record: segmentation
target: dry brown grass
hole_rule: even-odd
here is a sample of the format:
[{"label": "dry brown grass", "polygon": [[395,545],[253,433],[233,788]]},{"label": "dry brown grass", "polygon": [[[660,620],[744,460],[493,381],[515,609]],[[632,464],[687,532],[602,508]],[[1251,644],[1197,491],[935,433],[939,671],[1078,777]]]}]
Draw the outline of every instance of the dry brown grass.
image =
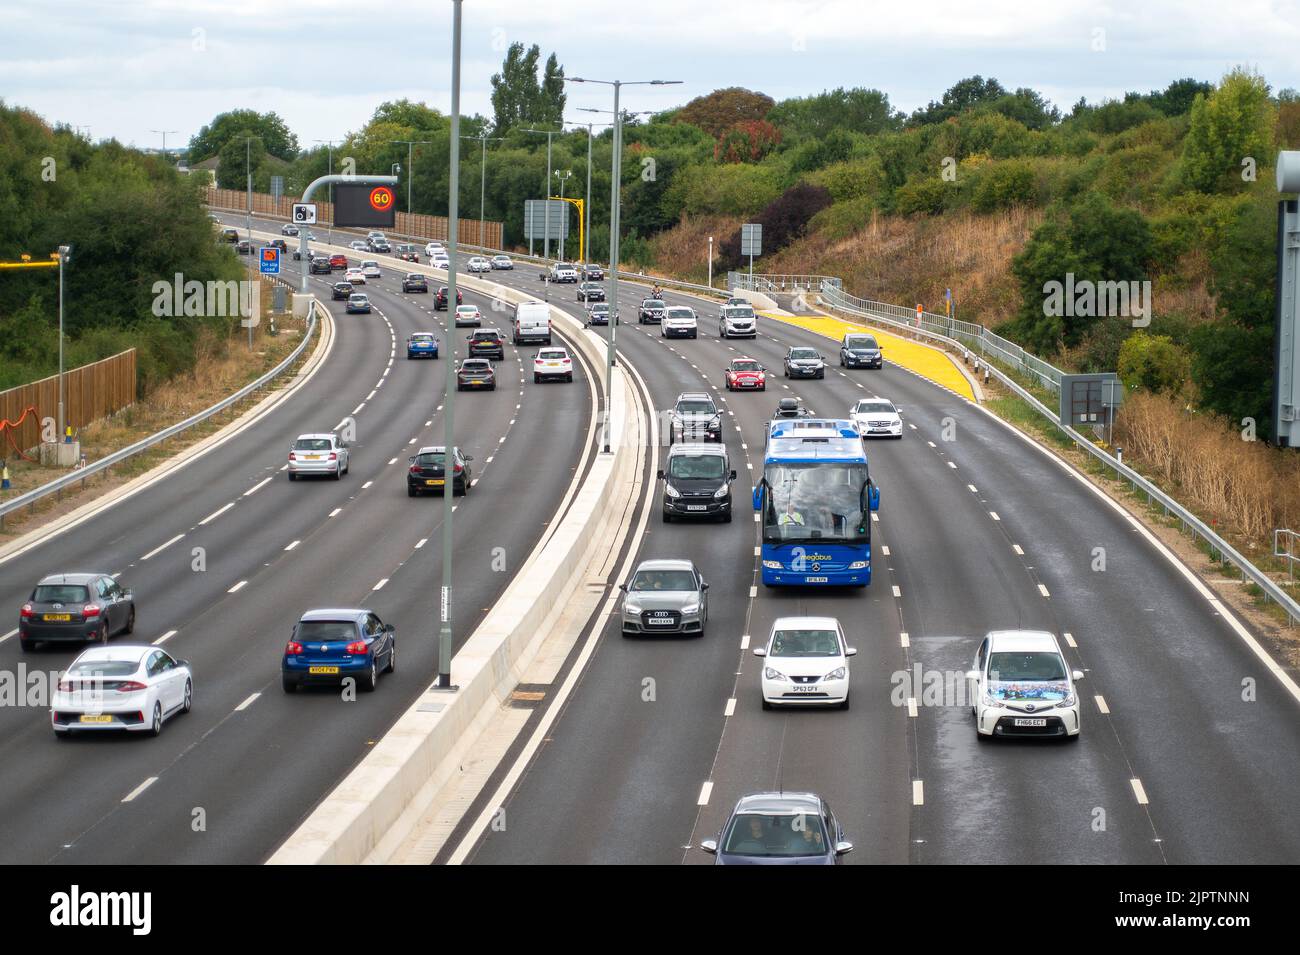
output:
[{"label": "dry brown grass", "polygon": [[704,285],[708,276],[708,236],[715,238],[713,248],[715,258],[713,272],[715,285],[720,283],[720,276],[725,278],[725,268],[720,265],[717,259],[719,247],[725,238],[739,231],[742,220],[738,218],[713,216],[689,219],[684,214],[678,225],[657,235],[649,241],[655,267],[651,270],[682,280]]},{"label": "dry brown grass", "polygon": [[1141,393],[1128,396],[1117,420],[1116,439],[1125,449],[1126,457],[1146,475],[1181,502],[1214,522],[1219,531],[1243,543],[1248,550],[1258,553],[1271,546],[1274,528],[1294,527],[1300,519],[1300,456],[1271,448],[1260,441],[1247,441],[1226,419],[1186,411],[1182,405],[1164,396]]}]

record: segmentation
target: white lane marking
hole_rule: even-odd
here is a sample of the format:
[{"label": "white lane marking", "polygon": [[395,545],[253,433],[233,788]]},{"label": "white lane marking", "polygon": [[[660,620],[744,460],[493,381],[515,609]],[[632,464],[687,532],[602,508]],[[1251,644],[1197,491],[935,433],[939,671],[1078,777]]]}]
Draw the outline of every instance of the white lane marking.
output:
[{"label": "white lane marking", "polygon": [[754,546],[754,556],[761,556],[761,546]]},{"label": "white lane marking", "polygon": [[425,427],[430,427],[432,424],[432,420],[427,420],[424,424]]},{"label": "white lane marking", "polygon": [[890,556],[890,548],[886,545],[881,545],[882,555],[887,557]]},{"label": "white lane marking", "polygon": [[260,697],[261,693],[259,692],[254,692],[234,708],[234,712],[242,711],[248,708],[254,701]]},{"label": "white lane marking", "polygon": [[288,469],[288,465],[286,462],[286,464],[282,466],[279,470],[282,472],[287,470]]},{"label": "white lane marking", "polygon": [[295,540],[290,543],[283,549],[286,551],[291,551],[299,545],[301,541],[299,540]]},{"label": "white lane marking", "polygon": [[388,583],[390,578],[384,578],[379,581],[376,584],[372,589],[375,591],[377,591],[381,589]]},{"label": "white lane marking", "polygon": [[416,438],[412,438],[408,443],[408,445],[415,445],[417,441],[417,439]]},{"label": "white lane marking", "polygon": [[342,507],[337,507],[329,513],[328,517],[332,518],[342,511]]},{"label": "white lane marking", "polygon": [[947,464],[949,468],[954,469],[957,467],[955,463],[951,461],[948,461]]},{"label": "white lane marking", "polygon": [[271,477],[267,477],[260,482],[244,492],[243,496],[248,497],[255,493],[255,492],[269,483],[272,479]]},{"label": "white lane marking", "polygon": [[155,782],[159,778],[156,776],[149,777],[120,801],[123,803],[128,803],[133,801]]},{"label": "white lane marking", "polygon": [[492,456],[488,456],[485,461],[485,465],[486,463],[490,463],[494,460],[494,455]]},{"label": "white lane marking", "polygon": [[1039,582],[1038,587],[1041,595],[1046,598],[1051,596],[1046,586]]},{"label": "white lane marking", "polygon": [[1013,544],[1012,546],[1015,553],[1020,556],[1023,556],[1024,552],[1022,548],[1017,544]]},{"label": "white lane marking", "polygon": [[1094,696],[1094,700],[1100,713],[1107,716],[1110,712],[1108,705],[1102,695],[1099,694]]},{"label": "white lane marking", "polygon": [[995,521],[1000,521],[999,515],[994,511],[989,511],[990,517]]},{"label": "white lane marking", "polygon": [[372,390],[366,397],[365,401],[370,401],[374,396],[377,390]]},{"label": "white lane marking", "polygon": [[713,781],[706,781],[703,785],[697,803],[698,806],[707,806],[713,786]]},{"label": "white lane marking", "polygon": [[879,520],[879,516],[878,512],[872,511],[871,516],[873,521],[878,522]]},{"label": "white lane marking", "polygon": [[976,486],[972,484],[968,484],[968,489],[973,493],[978,493]]},{"label": "white lane marking", "polygon": [[1065,632],[1063,635],[1066,641],[1068,646],[1072,648],[1077,648],[1077,644],[1071,632]]},{"label": "white lane marking", "polygon": [[146,561],[183,538],[185,534],[181,533],[155,548],[143,556],[140,560]]},{"label": "white lane marking", "polygon": [[737,702],[735,698],[729,698],[724,709],[724,717],[730,717],[734,715]]},{"label": "white lane marking", "polygon": [[901,588],[897,585],[892,585],[892,595],[896,598],[901,597]]},{"label": "white lane marking", "polygon": [[387,465],[390,465],[396,463],[398,459],[397,457],[394,457],[387,462]]},{"label": "white lane marking", "polygon": [[1129,780],[1139,805],[1148,805],[1149,801],[1141,780],[1135,777]]},{"label": "white lane marking", "polygon": [[913,696],[907,699],[907,704],[908,716],[915,719],[918,715],[918,710],[916,700]]},{"label": "white lane marking", "polygon": [[427,542],[428,538],[421,538],[416,544],[414,549],[421,549]]},{"label": "white lane marking", "polygon": [[740,649],[743,651],[749,649],[750,644],[751,636],[750,634],[744,634],[741,639]]},{"label": "white lane marking", "polygon": [[358,414],[365,406],[366,402],[364,401],[352,410],[351,414],[354,415]]},{"label": "white lane marking", "polygon": [[912,787],[912,804],[916,806],[924,805],[924,787],[922,779],[913,780]]},{"label": "white lane marking", "polygon": [[760,516],[757,512],[754,515],[754,522],[759,522],[760,520]]},{"label": "white lane marking", "polygon": [[374,482],[373,481],[367,481],[362,485],[362,489],[367,489],[372,486]]},{"label": "white lane marking", "polygon": [[153,642],[153,645],[160,645],[165,642],[177,633],[179,631],[173,629],[166,632]]},{"label": "white lane marking", "polygon": [[746,466],[748,470],[753,470],[753,466],[751,462],[746,462]]},{"label": "white lane marking", "polygon": [[242,580],[229,588],[227,592],[232,594],[237,592],[243,588],[247,584],[248,580]]},{"label": "white lane marking", "polygon": [[231,508],[235,506],[235,502],[230,502],[199,522],[199,526],[202,526],[217,518]]},{"label": "white lane marking", "polygon": [[910,640],[908,632],[904,631],[900,633],[900,643],[901,647],[906,648],[910,646]]},{"label": "white lane marking", "polygon": [[757,595],[757,586],[753,585],[749,589],[749,597],[754,599]]},{"label": "white lane marking", "polygon": [[933,441],[931,441],[927,440],[927,443],[931,448],[935,448],[936,446]]}]

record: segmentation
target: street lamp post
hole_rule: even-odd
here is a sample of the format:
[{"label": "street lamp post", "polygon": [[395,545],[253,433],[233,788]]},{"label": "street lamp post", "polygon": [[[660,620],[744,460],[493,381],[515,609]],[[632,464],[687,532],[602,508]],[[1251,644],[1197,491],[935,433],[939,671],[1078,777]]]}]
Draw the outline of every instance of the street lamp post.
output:
[{"label": "street lamp post", "polygon": [[610,325],[610,337],[607,352],[606,385],[606,406],[603,453],[611,452],[611,415],[613,390],[612,379],[615,358],[619,308],[618,297],[619,231],[621,189],[621,146],[622,116],[619,105],[620,93],[622,85],[678,85],[681,81],[660,80],[627,82],[619,80],[607,81],[573,77],[565,79],[571,82],[607,85],[614,87],[614,110],[615,122],[612,167],[610,245],[610,299],[612,303],[613,319]]},{"label": "street lamp post", "polygon": [[[332,153],[334,146],[333,141],[319,140],[314,140],[315,143],[327,144],[327,175],[332,175]],[[333,213],[331,210],[330,220],[327,226],[327,244],[332,244],[332,235]],[[332,182],[328,186],[328,200],[333,210],[332,201]]]},{"label": "street lamp post", "polygon": [[167,159],[166,142],[166,136],[170,133],[176,133],[176,130],[151,130],[151,132],[162,135],[162,151],[164,159]]},{"label": "street lamp post", "polygon": [[[544,258],[549,258],[549,197],[551,174],[552,152],[552,137],[557,132],[562,132],[562,130],[540,130],[528,128],[520,131],[547,135],[547,172],[544,184],[543,199],[545,203],[544,207]],[[531,237],[529,254],[532,255]]]},{"label": "street lamp post", "polygon": [[408,187],[408,201],[406,211],[408,215],[413,214],[412,202],[413,166],[413,145],[420,144],[432,144],[432,141],[420,141],[399,140],[397,141],[389,141],[394,144],[408,144],[408,158],[407,171]]},{"label": "street lamp post", "polygon": [[[564,198],[564,189],[566,181],[573,176],[572,170],[556,170],[554,174],[560,183],[560,189],[559,196],[562,202]],[[564,262],[565,236],[567,230],[562,227],[559,238],[559,260]],[[567,226],[567,206],[565,210]]]},{"label": "street lamp post", "polygon": [[[584,221],[584,234],[588,237],[587,243],[589,246],[591,203],[592,152],[593,142],[593,130],[595,125],[614,125],[610,123],[606,124],[586,123],[575,121],[565,121],[568,125],[586,126],[588,133],[587,176],[586,191],[586,196],[583,209]],[[590,260],[589,249],[585,248],[579,251],[583,258],[584,264],[589,264]]]},{"label": "street lamp post", "polygon": [[503,141],[505,137],[488,137],[485,129],[480,136],[461,136],[465,139],[477,139],[481,141],[481,161],[480,222],[477,245],[486,247],[485,236],[485,180],[486,142],[490,140],[495,141]]},{"label": "street lamp post", "polygon": [[708,236],[708,286],[712,289],[712,273],[713,251],[713,236]]},{"label": "street lamp post", "polygon": [[59,325],[59,384],[58,417],[59,440],[64,441],[66,436],[65,397],[64,342],[64,265],[70,258],[72,245],[62,245],[58,247],[59,269],[59,291],[58,295]]}]

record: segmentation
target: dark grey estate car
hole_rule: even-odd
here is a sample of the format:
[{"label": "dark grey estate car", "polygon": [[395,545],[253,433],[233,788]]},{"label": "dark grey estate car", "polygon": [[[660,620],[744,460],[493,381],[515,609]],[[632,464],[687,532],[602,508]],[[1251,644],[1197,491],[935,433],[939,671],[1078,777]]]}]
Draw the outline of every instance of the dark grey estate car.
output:
[{"label": "dark grey estate car", "polygon": [[54,642],[82,642],[98,640],[105,642],[116,633],[133,633],[136,613],[133,592],[122,588],[110,575],[101,573],[70,573],[48,575],[37,584],[20,610],[19,633],[22,651],[31,650],[37,643]]}]

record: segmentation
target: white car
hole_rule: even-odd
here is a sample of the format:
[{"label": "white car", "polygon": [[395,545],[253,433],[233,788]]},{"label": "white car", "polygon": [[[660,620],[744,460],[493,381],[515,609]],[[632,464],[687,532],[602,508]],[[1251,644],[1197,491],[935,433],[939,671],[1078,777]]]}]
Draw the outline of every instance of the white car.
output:
[{"label": "white car", "polygon": [[475,327],[480,327],[482,318],[481,313],[477,306],[473,305],[460,305],[456,307],[454,321],[454,327],[470,326]]},{"label": "white car", "polygon": [[671,306],[666,309],[664,317],[660,324],[661,330],[661,337],[683,337],[696,338],[698,333],[696,315],[693,309],[687,306]]},{"label": "white car", "polygon": [[1069,669],[1054,634],[1045,631],[1008,630],[988,632],[978,649],[972,670],[966,673],[978,738],[1025,736],[1054,737],[1077,740],[1080,732],[1080,704],[1074,684],[1084,679],[1083,671]]},{"label": "white car", "polygon": [[492,257],[491,262],[492,269],[497,270],[513,270],[513,261],[508,255],[497,255]]},{"label": "white car", "polygon": [[366,279],[364,274],[360,268],[350,268],[345,271],[344,277],[344,281],[348,282],[354,285],[361,284],[366,284]]},{"label": "white car", "polygon": [[315,433],[299,435],[289,453],[287,470],[290,481],[296,480],[298,476],[312,474],[328,475],[337,480],[350,471],[350,455],[346,445],[336,433]]},{"label": "white car", "polygon": [[361,269],[363,276],[367,279],[380,279],[382,275],[378,262],[373,260],[366,260],[361,263]]},{"label": "white car", "polygon": [[492,270],[491,262],[487,258],[479,256],[475,256],[470,258],[467,264],[467,270],[471,273],[485,273]]},{"label": "white car", "polygon": [[439,254],[445,254],[443,245],[440,243],[435,241],[431,241],[425,245],[425,252],[427,256],[432,258]]},{"label": "white car", "polygon": [[862,398],[850,408],[850,417],[862,438],[885,437],[900,439],[903,435],[903,425],[900,411],[890,400],[879,398]]},{"label": "white car", "polygon": [[848,659],[858,651],[848,646],[838,619],[830,617],[783,617],[776,620],[765,645],[754,648],[754,654],[765,659],[760,681],[763,710],[779,705],[837,705],[844,710],[850,706],[850,673]]},{"label": "white car", "polygon": [[377,230],[369,230],[366,236],[367,240],[372,240],[387,241],[384,232]]},{"label": "white car", "polygon": [[559,347],[542,347],[537,353],[534,360],[534,383],[539,383],[550,378],[560,378],[568,382],[573,382],[573,362],[566,349]]},{"label": "white car", "polygon": [[191,711],[193,697],[192,674],[189,664],[154,646],[124,645],[96,646],[83,651],[61,676],[52,700],[51,713],[52,728],[59,738],[66,739],[74,733],[113,730],[159,734],[166,718]]},{"label": "white car", "polygon": [[366,242],[360,240],[356,240],[349,243],[349,248],[350,248],[356,251],[368,251],[368,246]]},{"label": "white car", "polygon": [[549,274],[549,281],[556,283],[576,283],[578,280],[577,270],[570,264],[566,263],[557,263],[551,267]]}]

